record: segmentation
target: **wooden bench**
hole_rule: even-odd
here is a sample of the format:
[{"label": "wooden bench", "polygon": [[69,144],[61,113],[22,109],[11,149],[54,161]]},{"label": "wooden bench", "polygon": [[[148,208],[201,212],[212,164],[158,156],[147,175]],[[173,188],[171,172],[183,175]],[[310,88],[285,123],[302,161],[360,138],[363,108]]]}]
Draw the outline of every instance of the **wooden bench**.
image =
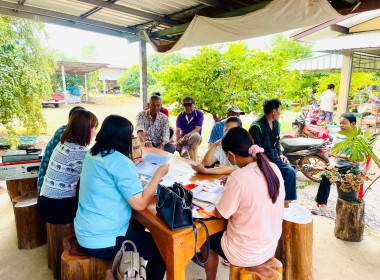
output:
[{"label": "wooden bench", "polygon": [[53,270],[54,278],[59,280],[61,276],[61,256],[64,250],[63,245],[63,239],[68,236],[74,235],[74,227],[73,223],[65,224],[54,224],[46,223],[47,233],[48,260],[48,267]]},{"label": "wooden bench", "polygon": [[111,268],[113,261],[111,260],[105,260],[97,259],[86,254],[78,243],[75,235],[67,236],[63,241],[64,251],[61,258],[61,280],[102,280],[106,279],[106,270]]},{"label": "wooden bench", "polygon": [[293,203],[291,203],[289,208],[285,209],[285,213],[283,223],[283,228],[281,237],[279,241],[275,256],[283,265],[283,280],[313,280],[312,269],[312,258],[313,236],[313,223],[310,211],[304,207]]},{"label": "wooden bench", "polygon": [[242,268],[244,267],[239,267],[232,265],[230,267],[230,280],[282,280],[282,263],[273,257],[264,263],[260,265],[252,267]]},{"label": "wooden bench", "polygon": [[45,222],[41,220],[37,208],[37,204],[38,192],[29,192],[22,196],[18,196],[12,199],[14,206],[14,211],[16,227],[18,244],[18,249],[32,249],[41,246],[46,243],[46,226]]}]

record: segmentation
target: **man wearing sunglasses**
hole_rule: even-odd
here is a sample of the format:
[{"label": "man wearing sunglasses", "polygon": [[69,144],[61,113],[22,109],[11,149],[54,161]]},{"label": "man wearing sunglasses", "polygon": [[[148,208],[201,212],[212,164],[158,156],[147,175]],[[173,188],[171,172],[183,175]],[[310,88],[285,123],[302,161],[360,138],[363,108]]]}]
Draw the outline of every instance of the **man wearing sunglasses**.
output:
[{"label": "man wearing sunglasses", "polygon": [[179,114],[177,118],[176,125],[176,150],[180,153],[181,157],[188,158],[190,157],[192,160],[196,161],[197,157],[197,153],[198,147],[202,141],[201,135],[203,122],[204,118],[204,114],[199,110],[195,109],[195,101],[193,97],[188,96],[182,99],[182,104],[185,110]]}]

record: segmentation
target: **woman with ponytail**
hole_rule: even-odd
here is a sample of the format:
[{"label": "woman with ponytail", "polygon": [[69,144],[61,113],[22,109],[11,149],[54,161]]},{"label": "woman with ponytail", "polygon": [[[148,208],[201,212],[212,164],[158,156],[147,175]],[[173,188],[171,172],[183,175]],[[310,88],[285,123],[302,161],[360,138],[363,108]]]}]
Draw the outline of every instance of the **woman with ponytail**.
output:
[{"label": "woman with ponytail", "polygon": [[222,140],[222,147],[230,163],[237,168],[229,177],[224,190],[216,204],[215,213],[216,217],[228,219],[227,229],[210,237],[210,259],[205,265],[207,280],[215,280],[218,264],[218,255],[226,259],[233,265],[243,267],[248,267],[260,265],[274,256],[278,241],[281,235],[284,210],[284,203],[285,195],[284,182],[279,168],[268,160],[264,153],[264,149],[254,144],[252,139],[247,131],[239,126],[228,131]]}]

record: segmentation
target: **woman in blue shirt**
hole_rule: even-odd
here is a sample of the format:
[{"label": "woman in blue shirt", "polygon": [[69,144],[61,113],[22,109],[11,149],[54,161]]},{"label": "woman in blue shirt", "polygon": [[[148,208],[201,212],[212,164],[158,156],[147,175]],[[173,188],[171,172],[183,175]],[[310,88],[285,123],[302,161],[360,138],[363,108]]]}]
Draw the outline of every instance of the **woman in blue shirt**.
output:
[{"label": "woman in blue shirt", "polygon": [[96,143],[86,156],[83,166],[79,196],[79,204],[76,217],[74,221],[75,232],[79,243],[89,255],[102,259],[113,260],[124,240],[130,240],[134,242],[141,256],[148,261],[147,270],[147,279],[163,279],[166,270],[166,266],[150,233],[136,226],[136,223],[131,223],[132,209],[139,211],[144,210],[154,197],[159,181],[168,173],[169,165],[160,166],[147,186],[143,189],[136,167],[130,158],[132,154],[132,138],[133,126],[131,122],[122,116],[110,115],[104,121],[96,139]]}]

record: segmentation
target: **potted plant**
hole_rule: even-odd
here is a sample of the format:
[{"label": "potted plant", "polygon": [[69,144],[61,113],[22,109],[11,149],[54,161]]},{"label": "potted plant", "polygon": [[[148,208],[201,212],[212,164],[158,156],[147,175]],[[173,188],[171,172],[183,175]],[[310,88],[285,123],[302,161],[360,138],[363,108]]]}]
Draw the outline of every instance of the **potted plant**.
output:
[{"label": "potted plant", "polygon": [[[332,150],[332,154],[345,154],[350,161],[354,163],[354,169],[349,170],[346,174],[341,174],[333,170],[325,175],[333,181],[338,182],[338,190],[346,194],[350,193],[357,194],[359,190],[360,184],[369,179],[366,174],[361,173],[357,168],[359,162],[362,162],[369,158],[380,168],[380,160],[374,152],[373,148],[380,134],[376,133],[373,134],[369,131],[363,134],[362,130],[354,125],[345,128],[338,133],[346,138],[344,141],[336,144]],[[336,209],[336,220],[334,233],[337,238],[349,241],[360,241],[363,239],[364,225],[364,210],[365,204],[362,199],[354,199],[354,201],[349,201],[338,198]],[[365,191],[363,196],[372,185],[380,176],[380,174],[369,186]]]}]

